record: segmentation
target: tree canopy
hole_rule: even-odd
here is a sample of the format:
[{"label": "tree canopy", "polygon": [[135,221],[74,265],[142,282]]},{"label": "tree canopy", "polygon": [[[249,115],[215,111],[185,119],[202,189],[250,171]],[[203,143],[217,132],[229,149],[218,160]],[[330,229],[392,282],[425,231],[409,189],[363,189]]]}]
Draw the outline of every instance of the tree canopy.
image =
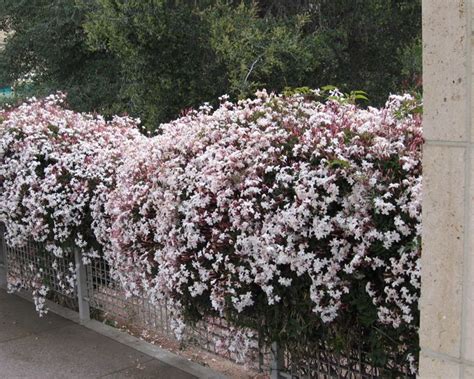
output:
[{"label": "tree canopy", "polygon": [[281,91],[288,87],[318,87],[330,84],[347,91],[355,89],[367,91],[371,104],[379,105],[392,93],[420,87],[421,79],[421,0],[299,0],[295,1],[269,0],[251,1],[225,0],[0,0],[0,29],[15,32],[8,38],[5,50],[0,55],[0,82],[11,84],[27,76],[30,85],[21,87],[24,93],[42,94],[56,90],[63,90],[69,94],[69,103],[74,109],[99,111],[105,114],[124,112],[142,118],[148,129],[155,130],[161,122],[170,120],[189,108],[208,102],[214,103],[221,94],[228,94],[234,99],[250,96],[256,89],[263,88],[272,91]]}]

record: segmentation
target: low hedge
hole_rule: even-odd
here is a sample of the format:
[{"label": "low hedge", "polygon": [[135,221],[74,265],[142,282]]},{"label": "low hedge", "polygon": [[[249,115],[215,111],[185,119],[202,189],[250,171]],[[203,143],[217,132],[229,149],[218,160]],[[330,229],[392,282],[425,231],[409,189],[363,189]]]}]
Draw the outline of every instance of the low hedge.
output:
[{"label": "low hedge", "polygon": [[206,106],[162,127],[160,135],[150,138],[139,136],[133,120],[119,117],[108,123],[97,117],[69,112],[58,104],[63,98],[36,101],[2,113],[0,168],[0,218],[6,223],[8,243],[20,245],[29,237],[47,243],[51,252],[59,256],[65,247],[77,245],[87,254],[104,254],[115,276],[130,295],[172,298],[183,321],[192,322],[208,317],[224,317],[237,327],[256,329],[265,343],[277,342],[288,348],[311,344],[335,351],[367,350],[370,362],[376,366],[409,365],[415,373],[418,348],[418,301],[420,285],[421,177],[422,128],[418,102],[408,95],[390,97],[385,107],[363,109],[352,103],[350,98],[333,90],[328,98],[319,90],[297,94],[277,95],[259,91],[255,98],[230,104],[224,96],[216,111]]}]

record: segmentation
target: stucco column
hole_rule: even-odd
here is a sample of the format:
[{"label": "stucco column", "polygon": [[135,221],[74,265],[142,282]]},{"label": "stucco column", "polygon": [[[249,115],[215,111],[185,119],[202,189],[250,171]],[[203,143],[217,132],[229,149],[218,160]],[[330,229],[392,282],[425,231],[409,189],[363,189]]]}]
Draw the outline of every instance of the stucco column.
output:
[{"label": "stucco column", "polygon": [[426,141],[423,152],[424,178],[422,274],[420,342],[422,349],[420,359],[420,378],[474,378],[474,178],[473,65],[473,38],[472,21],[474,0],[423,0],[423,26],[424,132]]}]

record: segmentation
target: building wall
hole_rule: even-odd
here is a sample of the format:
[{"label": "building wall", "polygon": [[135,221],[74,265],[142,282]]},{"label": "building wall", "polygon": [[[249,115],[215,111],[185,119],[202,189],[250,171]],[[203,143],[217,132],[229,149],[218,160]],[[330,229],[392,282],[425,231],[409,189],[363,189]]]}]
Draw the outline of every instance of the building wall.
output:
[{"label": "building wall", "polygon": [[422,280],[420,341],[421,347],[420,378],[474,378],[474,180],[473,65],[473,47],[472,12],[474,0],[423,0],[423,31],[424,131],[426,140],[423,154],[424,176],[423,226]]}]

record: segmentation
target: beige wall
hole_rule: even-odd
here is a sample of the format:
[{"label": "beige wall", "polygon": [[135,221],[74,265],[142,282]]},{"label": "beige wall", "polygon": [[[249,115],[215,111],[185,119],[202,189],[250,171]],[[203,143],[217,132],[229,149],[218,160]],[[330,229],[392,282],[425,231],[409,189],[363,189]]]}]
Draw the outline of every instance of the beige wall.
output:
[{"label": "beige wall", "polygon": [[426,141],[424,148],[423,250],[422,259],[422,281],[420,341],[421,347],[420,378],[474,378],[474,184],[473,59],[473,38],[472,21],[474,0],[423,0],[424,84],[424,130]]}]

